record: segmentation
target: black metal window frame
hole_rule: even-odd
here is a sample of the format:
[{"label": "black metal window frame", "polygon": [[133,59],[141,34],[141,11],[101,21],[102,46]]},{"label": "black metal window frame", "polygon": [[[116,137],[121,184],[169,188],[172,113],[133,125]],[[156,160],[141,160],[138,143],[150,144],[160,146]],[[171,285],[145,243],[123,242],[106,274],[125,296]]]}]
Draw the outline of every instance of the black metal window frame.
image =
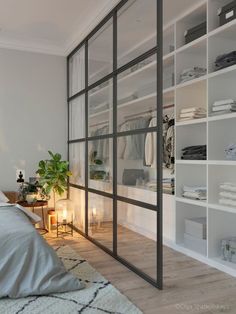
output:
[{"label": "black metal window frame", "polygon": [[[76,143],[85,143],[85,185],[69,184],[69,187],[75,188],[85,192],[85,232],[75,228],[77,232],[96,245],[135,273],[154,286],[159,289],[163,289],[163,259],[162,210],[163,199],[162,188],[162,163],[163,159],[162,136],[163,80],[163,51],[163,0],[156,0],[157,35],[156,40],[157,45],[148,51],[137,57],[119,68],[117,66],[117,21],[118,11],[130,0],[121,0],[117,6],[98,24],[76,48],[67,56],[67,92],[68,114],[68,161],[69,159],[70,145]],[[157,94],[156,99],[157,123],[156,127],[135,130],[124,132],[117,132],[117,79],[118,75],[129,68],[153,55],[156,55],[157,71]],[[157,158],[156,162],[157,174],[157,201],[156,205],[151,204],[118,195],[117,190],[117,140],[119,137],[137,134],[146,134],[152,132],[156,132],[157,144],[156,142],[157,152]],[[119,201],[156,212],[157,220],[156,224],[157,228],[156,241],[156,281],[151,277],[119,255],[117,251],[117,204]],[[89,91],[95,87],[109,80],[113,80],[113,133],[97,137],[90,137],[88,133],[88,101]],[[100,190],[93,189],[89,187],[88,143],[98,139],[113,139],[113,189],[112,193],[104,192]],[[90,85],[88,83],[88,42],[110,19],[113,24],[113,71],[109,74]],[[88,233],[88,198],[90,192],[113,200],[113,250],[109,249],[93,238]],[[70,105],[71,101],[83,95],[85,96],[85,138],[70,140],[69,134],[70,122]],[[74,95],[70,96],[70,80],[69,65],[70,59],[83,47],[85,47],[85,88]]]}]

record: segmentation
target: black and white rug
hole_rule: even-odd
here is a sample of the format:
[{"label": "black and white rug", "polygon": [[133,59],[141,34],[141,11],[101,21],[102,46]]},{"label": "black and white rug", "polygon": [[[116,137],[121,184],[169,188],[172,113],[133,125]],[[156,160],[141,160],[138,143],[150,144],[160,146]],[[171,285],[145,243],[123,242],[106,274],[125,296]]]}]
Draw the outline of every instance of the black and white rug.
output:
[{"label": "black and white rug", "polygon": [[54,294],[46,296],[32,297],[24,298],[15,300],[9,299],[4,299],[0,300],[0,314],[52,314],[93,314],[97,313],[118,314],[141,314],[142,312],[114,287],[99,273],[89,265],[87,261],[82,258],[68,246],[65,246],[57,248],[57,253],[64,263],[67,269],[73,273],[84,282],[86,283],[86,288],[82,290],[78,291],[59,294]]}]

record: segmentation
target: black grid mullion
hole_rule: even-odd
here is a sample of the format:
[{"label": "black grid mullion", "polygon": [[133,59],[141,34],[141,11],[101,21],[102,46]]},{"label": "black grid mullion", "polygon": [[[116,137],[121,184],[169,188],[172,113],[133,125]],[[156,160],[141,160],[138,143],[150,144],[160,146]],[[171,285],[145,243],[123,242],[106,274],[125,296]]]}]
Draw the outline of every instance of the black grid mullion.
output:
[{"label": "black grid mullion", "polygon": [[88,140],[87,142],[88,134],[88,112],[89,112],[88,108],[89,104],[88,99],[88,89],[87,91],[88,83],[88,61],[89,63],[88,56],[88,40],[86,40],[85,45],[85,87],[86,91],[85,96],[85,135],[86,139],[85,146],[85,234],[88,235],[88,222],[89,224],[88,217],[88,175],[89,177],[88,166],[89,168],[88,161],[89,158],[88,153]]},{"label": "black grid mullion", "polygon": [[117,65],[117,12],[115,9],[113,19],[113,197],[114,195],[113,202],[113,252],[117,257],[117,77],[116,73]]}]

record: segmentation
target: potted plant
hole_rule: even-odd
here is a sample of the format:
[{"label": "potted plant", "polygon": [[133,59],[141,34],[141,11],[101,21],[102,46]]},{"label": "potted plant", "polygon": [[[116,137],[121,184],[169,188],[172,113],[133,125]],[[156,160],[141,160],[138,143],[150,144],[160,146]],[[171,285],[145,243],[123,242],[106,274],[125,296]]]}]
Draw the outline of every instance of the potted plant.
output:
[{"label": "potted plant", "polygon": [[48,151],[49,155],[50,155],[51,159],[45,160],[40,161],[38,166],[39,168],[36,173],[40,176],[39,183],[43,188],[46,194],[53,193],[53,198],[54,208],[55,210],[56,196],[57,193],[61,197],[66,190],[67,192],[68,184],[68,178],[73,174],[68,170],[69,166],[68,160],[63,162],[62,157],[59,153],[54,154],[50,151]]}]

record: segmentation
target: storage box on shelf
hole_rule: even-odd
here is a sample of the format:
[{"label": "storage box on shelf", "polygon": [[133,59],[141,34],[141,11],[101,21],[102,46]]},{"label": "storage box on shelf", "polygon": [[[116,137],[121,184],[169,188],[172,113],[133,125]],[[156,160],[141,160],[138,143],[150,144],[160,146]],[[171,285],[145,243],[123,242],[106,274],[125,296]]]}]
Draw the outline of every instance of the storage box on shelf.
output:
[{"label": "storage box on shelf", "polygon": [[208,4],[209,2],[208,11],[209,31],[211,31],[218,28],[219,27],[228,23],[235,19],[236,15],[235,14],[236,4],[235,0],[208,0]]},{"label": "storage box on shelf", "polygon": [[[206,217],[207,214],[206,207],[199,206],[195,205],[185,204],[181,202],[177,201],[176,204],[176,243],[195,252],[203,255],[207,255],[207,240],[200,237],[196,237],[196,230],[194,233],[193,227],[190,228],[189,221],[193,221],[200,218]],[[201,225],[197,228],[201,229]],[[203,225],[202,229],[204,229]]]},{"label": "storage box on shelf", "polygon": [[[199,6],[191,12],[176,22],[176,45],[177,49],[182,46],[185,45],[185,32],[202,23],[207,21],[207,8],[206,3],[204,3]],[[199,36],[201,35],[200,33]]]}]

